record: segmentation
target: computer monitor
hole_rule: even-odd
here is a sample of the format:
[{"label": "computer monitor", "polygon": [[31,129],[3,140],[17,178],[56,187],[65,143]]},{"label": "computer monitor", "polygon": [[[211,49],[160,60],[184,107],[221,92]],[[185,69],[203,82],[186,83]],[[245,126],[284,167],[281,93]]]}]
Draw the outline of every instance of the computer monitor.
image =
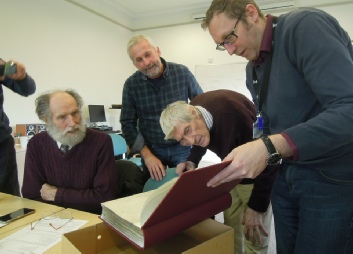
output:
[{"label": "computer monitor", "polygon": [[90,122],[93,123],[97,123],[106,122],[106,119],[104,105],[88,105],[89,114],[90,118]]}]

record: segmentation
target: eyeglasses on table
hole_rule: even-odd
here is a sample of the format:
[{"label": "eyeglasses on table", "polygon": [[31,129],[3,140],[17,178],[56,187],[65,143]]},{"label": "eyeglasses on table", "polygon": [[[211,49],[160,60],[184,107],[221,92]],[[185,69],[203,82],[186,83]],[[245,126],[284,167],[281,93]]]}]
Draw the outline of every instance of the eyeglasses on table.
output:
[{"label": "eyeglasses on table", "polygon": [[[37,221],[38,222],[31,223],[31,229],[32,231],[35,227],[41,220],[46,221],[47,221],[52,228],[56,230],[59,230],[72,220],[73,220],[73,216],[72,216],[71,212],[67,211],[63,211],[57,212],[56,213],[52,211],[46,211],[42,213],[42,218]],[[54,225],[53,222],[54,219],[64,219],[63,224],[58,225]]]}]

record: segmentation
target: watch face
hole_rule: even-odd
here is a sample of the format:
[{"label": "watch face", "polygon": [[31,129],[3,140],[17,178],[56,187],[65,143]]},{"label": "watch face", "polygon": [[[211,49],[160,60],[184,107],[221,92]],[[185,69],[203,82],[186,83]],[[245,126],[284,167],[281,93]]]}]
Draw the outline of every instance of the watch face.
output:
[{"label": "watch face", "polygon": [[272,165],[279,164],[282,162],[282,156],[278,153],[272,153],[274,154],[270,154],[269,157],[266,162],[267,162],[268,165]]}]

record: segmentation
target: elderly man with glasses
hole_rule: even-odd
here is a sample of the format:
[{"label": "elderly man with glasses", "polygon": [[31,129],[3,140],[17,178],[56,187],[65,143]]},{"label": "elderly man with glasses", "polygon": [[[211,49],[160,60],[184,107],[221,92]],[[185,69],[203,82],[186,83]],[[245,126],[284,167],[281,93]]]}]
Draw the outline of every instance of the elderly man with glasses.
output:
[{"label": "elderly man with glasses", "polygon": [[[197,96],[191,100],[190,105],[182,101],[178,101],[169,105],[162,113],[160,119],[160,123],[166,139],[174,139],[183,145],[188,146],[192,145],[187,161],[177,165],[176,171],[180,174],[186,170],[194,170],[208,149],[216,154],[219,158],[223,159],[236,147],[252,140],[252,127],[256,117],[256,112],[253,103],[243,95],[234,91],[226,90],[214,90]],[[272,209],[270,203],[271,188],[275,178],[275,168],[271,168],[265,173],[254,179],[245,179],[238,184],[231,192],[232,198],[232,203],[231,207],[224,211],[224,223],[234,228],[234,253],[267,253],[272,216]]]},{"label": "elderly man with glasses", "polygon": [[271,201],[274,215],[277,249],[277,254],[306,253],[353,253],[353,130],[353,49],[350,37],[334,17],[320,10],[312,8],[302,8],[282,15],[277,18],[269,14],[265,17],[254,0],[213,0],[201,27],[208,29],[218,49],[225,50],[231,55],[235,54],[249,60],[246,70],[246,84],[251,93],[258,112],[253,132],[258,139],[235,148],[225,159],[233,162],[208,182],[209,187],[214,186],[236,179],[254,178],[264,170],[267,164],[280,164],[272,192]]}]

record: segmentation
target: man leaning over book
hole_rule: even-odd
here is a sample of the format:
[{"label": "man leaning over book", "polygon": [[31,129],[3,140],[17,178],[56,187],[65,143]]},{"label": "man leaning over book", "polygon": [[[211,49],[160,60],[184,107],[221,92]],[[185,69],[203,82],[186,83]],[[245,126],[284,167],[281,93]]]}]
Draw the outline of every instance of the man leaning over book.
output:
[{"label": "man leaning over book", "polygon": [[[252,140],[253,130],[253,123],[256,119],[256,112],[253,103],[243,95],[233,91],[227,90],[215,90],[197,96],[191,100],[190,105],[180,100],[169,105],[162,113],[160,119],[160,123],[166,139],[175,139],[183,145],[188,146],[192,145],[191,151],[187,161],[177,165],[176,171],[180,174],[185,171],[192,170],[196,168],[208,149],[212,151],[223,160],[234,148],[247,142]],[[271,190],[275,177],[275,170],[265,172],[254,179],[245,179],[231,191],[232,199],[232,206],[224,211],[224,223],[234,228],[234,253],[267,253],[272,216],[272,208],[270,204],[270,198]]]}]

